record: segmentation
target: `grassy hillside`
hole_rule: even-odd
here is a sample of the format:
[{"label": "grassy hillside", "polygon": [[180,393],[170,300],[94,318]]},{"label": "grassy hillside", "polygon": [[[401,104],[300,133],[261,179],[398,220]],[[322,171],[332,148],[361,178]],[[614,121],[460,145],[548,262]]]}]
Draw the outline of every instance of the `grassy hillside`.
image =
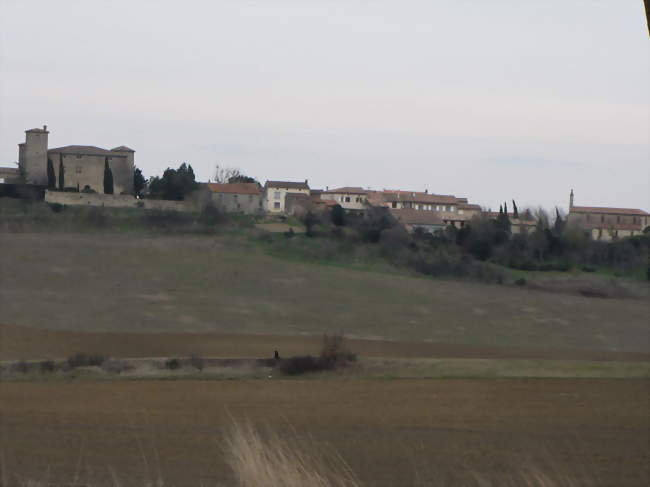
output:
[{"label": "grassy hillside", "polygon": [[408,275],[362,271],[309,264],[269,256],[244,239],[201,236],[162,236],[55,233],[42,234],[0,233],[1,305],[3,323],[61,330],[83,330],[121,332],[213,332],[300,335],[316,335],[326,332],[343,332],[351,337],[376,338],[485,346],[637,351],[646,352],[650,311],[646,301],[631,299],[598,299],[503,286],[412,277]]}]

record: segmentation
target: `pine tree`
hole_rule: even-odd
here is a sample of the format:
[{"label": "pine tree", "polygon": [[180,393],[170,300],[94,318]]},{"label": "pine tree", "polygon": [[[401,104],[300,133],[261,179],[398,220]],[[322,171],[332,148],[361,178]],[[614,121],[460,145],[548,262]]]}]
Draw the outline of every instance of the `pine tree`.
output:
[{"label": "pine tree", "polygon": [[114,190],[113,177],[112,172],[109,166],[108,162],[108,158],[106,156],[105,161],[104,178],[103,182],[104,190],[104,194],[113,194]]},{"label": "pine tree", "polygon": [[52,190],[56,188],[56,178],[52,160],[48,158],[47,163],[47,171],[48,189]]},{"label": "pine tree", "polygon": [[63,162],[63,156],[61,153],[60,155],[59,173],[58,182],[59,190],[63,191],[65,187],[64,169]]}]

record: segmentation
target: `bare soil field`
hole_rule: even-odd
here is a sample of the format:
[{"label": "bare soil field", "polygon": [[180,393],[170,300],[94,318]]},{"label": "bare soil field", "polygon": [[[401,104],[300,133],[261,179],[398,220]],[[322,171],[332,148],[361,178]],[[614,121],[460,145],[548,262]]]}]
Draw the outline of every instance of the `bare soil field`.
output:
[{"label": "bare soil field", "polygon": [[568,474],[584,485],[613,486],[646,486],[649,480],[650,383],[642,380],[478,380],[331,380],[275,380],[171,381],[48,383],[2,383],[0,407],[2,433],[0,449],[4,458],[4,475],[13,481],[22,477],[69,483],[79,470],[98,485],[111,478],[110,469],[122,480],[138,485],[161,476],[167,486],[231,485],[232,477],[223,460],[221,440],[230,415],[276,428],[282,435],[310,437],[315,448],[338,451],[367,486],[459,485],[473,473],[496,481],[527,465]]},{"label": "bare soil field", "polygon": [[[115,358],[160,357],[186,357],[194,354],[203,357],[238,358],[271,358],[275,350],[279,350],[282,356],[317,354],[322,341],[320,336],[293,336],[249,334],[203,333],[156,333],[100,332],[55,330],[0,324],[0,360],[19,360],[64,359],[76,353],[93,353]],[[348,339],[349,347],[361,357],[412,359],[427,358],[447,358],[548,360],[646,362],[650,361],[650,353],[620,351],[490,347],[486,346],[379,340]]]},{"label": "bare soil field", "polygon": [[0,301],[2,323],[56,330],[153,333],[158,332],[226,333],[300,336],[342,332],[351,337],[437,343],[483,347],[598,350],[648,353],[650,308],[646,299],[603,299],[551,293],[523,288],[362,271],[289,261],[269,256],[242,240],[232,241],[226,238],[192,236],[162,237],[122,234],[5,234],[0,234],[0,267],[2,274]]}]

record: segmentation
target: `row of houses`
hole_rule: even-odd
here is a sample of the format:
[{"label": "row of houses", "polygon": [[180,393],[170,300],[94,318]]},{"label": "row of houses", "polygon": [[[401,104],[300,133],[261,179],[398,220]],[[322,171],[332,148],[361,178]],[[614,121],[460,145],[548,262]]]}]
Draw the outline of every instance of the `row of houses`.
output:
[{"label": "row of houses", "polygon": [[[263,186],[256,183],[208,184],[214,202],[218,208],[228,212],[241,212],[249,214],[302,215],[309,211],[316,211],[339,205],[347,212],[362,214],[372,207],[385,208],[410,231],[418,229],[432,233],[450,226],[462,228],[474,217],[482,214],[495,219],[499,213],[489,211],[463,197],[394,189],[372,190],[359,187],[343,187],[331,189],[311,189],[307,180],[302,182],[284,181],[269,181]],[[569,206],[568,222],[586,229],[597,240],[608,240],[641,234],[650,224],[650,214],[640,209],[574,206],[574,192],[571,190]],[[537,224],[536,219],[528,212],[521,213],[508,213],[513,234],[531,231]]]},{"label": "row of houses", "polygon": [[[421,229],[427,232],[433,232],[452,226],[462,229],[475,215],[483,214],[495,219],[498,214],[487,211],[463,197],[395,189],[373,190],[349,186],[332,189],[313,189],[305,181],[267,181],[263,187],[256,183],[206,184],[210,191],[210,197],[217,207],[227,212],[240,212],[249,214],[298,215],[339,205],[347,211],[362,214],[372,207],[386,208],[409,230]],[[134,150],[122,145],[109,150],[93,146],[75,145],[53,148],[48,147],[48,128],[44,127],[25,130],[25,142],[18,144],[19,159],[18,168],[0,168],[0,183],[17,183],[39,187],[55,186],[62,190],[73,189],[82,192],[103,193],[103,181],[107,170],[111,172],[115,195],[134,195]],[[573,189],[570,194],[568,219],[571,224],[579,225],[589,231],[594,239],[607,240],[640,234],[650,223],[650,214],[639,209],[575,206]],[[531,214],[509,213],[513,233],[526,232],[537,224]]]}]

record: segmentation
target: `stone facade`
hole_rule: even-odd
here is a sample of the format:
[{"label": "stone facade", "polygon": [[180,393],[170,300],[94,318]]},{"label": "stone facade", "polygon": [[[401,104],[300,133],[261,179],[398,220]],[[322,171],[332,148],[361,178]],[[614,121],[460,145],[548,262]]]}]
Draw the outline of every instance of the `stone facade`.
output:
[{"label": "stone facade", "polygon": [[207,185],[211,192],[211,198],[217,208],[223,211],[248,214],[259,214],[263,213],[262,191],[260,187],[257,183],[209,183]]},{"label": "stone facade", "polygon": [[107,163],[112,172],[113,178],[113,194],[133,194],[134,151],[127,147],[121,146],[108,150],[93,146],[72,145],[58,148],[48,149],[48,131],[46,125],[41,129],[31,129],[26,131],[26,142],[19,144],[19,167],[25,183],[44,187],[48,187],[48,160],[53,167],[55,187],[60,188],[60,167],[63,171],[64,187],[82,190],[85,188],[102,194],[104,190],[104,168]]},{"label": "stone facade", "polygon": [[52,191],[47,190],[45,193],[45,201],[48,203],[56,203],[65,205],[80,206],[94,206],[116,208],[141,208],[155,210],[187,212],[193,212],[198,210],[197,206],[193,202],[185,201],[159,200],[151,199],[138,199],[131,195],[118,194],[84,193]]},{"label": "stone facade", "polygon": [[570,208],[568,216],[568,223],[579,226],[589,232],[594,240],[598,240],[609,241],[614,239],[632,236],[641,234],[645,228],[650,225],[650,213],[640,209],[620,208],[598,207],[583,207],[574,205],[574,194],[572,189],[570,196]]},{"label": "stone facade", "polygon": [[328,189],[320,194],[320,198],[324,200],[333,200],[347,211],[355,211],[359,212],[368,209],[368,191],[367,191],[360,187],[343,187],[330,190]]},{"label": "stone facade", "polygon": [[272,214],[282,214],[286,213],[286,195],[292,193],[310,195],[310,190],[307,179],[305,182],[273,181],[267,181],[264,188],[264,197],[263,202],[264,210]]}]

